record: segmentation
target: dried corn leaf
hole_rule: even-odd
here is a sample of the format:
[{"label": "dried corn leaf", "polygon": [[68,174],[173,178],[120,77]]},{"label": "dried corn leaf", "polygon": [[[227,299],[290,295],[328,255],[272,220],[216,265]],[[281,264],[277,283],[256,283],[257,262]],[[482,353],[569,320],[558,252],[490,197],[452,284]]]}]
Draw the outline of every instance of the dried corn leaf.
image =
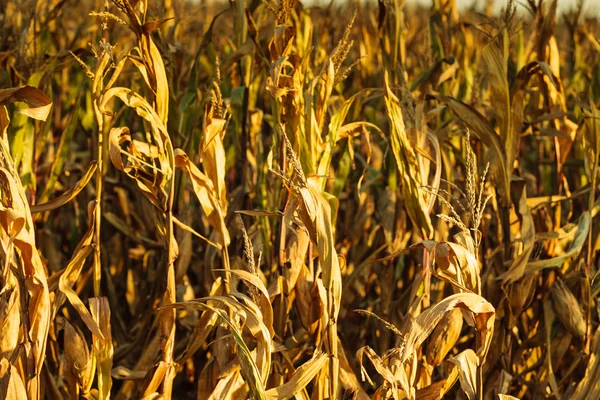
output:
[{"label": "dried corn leaf", "polygon": [[227,199],[225,179],[226,169],[226,158],[223,140],[225,133],[225,128],[226,120],[221,118],[216,118],[212,117],[213,111],[209,102],[206,109],[204,125],[204,132],[202,150],[203,157],[202,164],[209,179],[211,180],[216,191],[216,196],[219,200],[223,214],[227,214]]},{"label": "dried corn leaf", "polygon": [[501,138],[507,153],[507,161],[506,166],[511,169],[510,173],[512,174],[512,164],[511,160],[514,160],[514,151],[520,137],[519,133],[515,138],[515,132],[513,132],[511,120],[512,116],[510,92],[508,81],[507,68],[507,58],[508,56],[496,41],[492,41],[483,48],[481,56],[486,66],[486,71],[489,75],[489,80],[491,97],[496,113]]},{"label": "dried corn leaf", "polygon": [[[363,380],[367,379],[373,386],[373,383],[367,373],[363,363],[363,356],[366,355],[373,365],[378,373],[382,376],[391,391],[391,396],[396,400],[400,400],[406,397],[410,397],[412,393],[412,389],[408,382],[408,379],[405,372],[402,368],[396,371],[398,373],[398,377],[396,377],[384,360],[375,353],[375,351],[368,346],[363,346],[357,351],[356,356],[361,369],[361,376]],[[404,390],[405,396],[402,396],[400,390]]]},{"label": "dried corn leaf", "polygon": [[[239,277],[247,283],[257,288],[262,295],[257,305],[261,311],[262,317],[262,322],[268,329],[272,338],[274,336],[273,325],[273,311],[268,290],[258,276],[247,271],[243,270],[230,270],[231,274]],[[215,270],[219,272],[224,270]]]},{"label": "dried corn leaf", "polygon": [[[198,349],[203,345],[206,339],[214,327],[218,319],[218,315],[209,310],[204,310],[190,337],[185,350],[181,356],[176,360],[180,363],[193,356]],[[224,290],[221,278],[218,278],[213,284],[210,292],[210,296],[213,297],[222,295]],[[209,302],[209,304],[216,306],[214,302]]]},{"label": "dried corn leaf", "polygon": [[0,291],[0,332],[3,332],[0,336],[0,359],[3,358],[10,360],[14,350],[17,346],[19,337],[19,329],[21,321],[20,311],[19,296],[20,291],[18,286],[14,286],[6,284]]},{"label": "dried corn leaf", "polygon": [[340,340],[338,343],[338,356],[340,360],[340,380],[342,388],[347,392],[353,393],[353,400],[368,400],[369,398],[366,392],[362,387],[352,367],[349,363],[346,353],[342,344]]},{"label": "dried corn leaf", "polygon": [[[245,389],[245,383],[243,377],[238,368],[237,370],[233,370],[221,378],[207,400],[236,400],[240,395],[236,396],[236,392],[241,389]],[[245,390],[241,391],[245,393]]]},{"label": "dried corn leaf", "polygon": [[[347,131],[356,129],[361,126],[370,126],[378,130],[380,129],[374,125],[367,122],[357,122],[344,125],[343,124],[352,106],[356,100],[363,97],[367,97],[373,93],[373,89],[364,89],[359,91],[344,101],[340,108],[332,116],[328,128],[328,137],[325,145],[325,149],[321,152],[318,167],[315,172],[319,175],[328,176],[334,147],[338,141],[347,136]],[[322,190],[324,189],[326,181],[322,181]]]},{"label": "dried corn leaf", "polygon": [[519,204],[519,211],[521,218],[521,239],[523,243],[523,248],[521,252],[513,261],[509,269],[498,278],[502,280],[504,284],[510,284],[515,282],[522,278],[527,269],[527,264],[534,248],[535,240],[535,227],[532,212],[527,200],[525,187],[523,187],[520,197]]},{"label": "dried corn leaf", "polygon": [[99,106],[100,112],[105,112],[108,102],[114,97],[118,97],[126,105],[134,109],[138,115],[147,121],[152,128],[152,137],[160,152],[158,152],[161,170],[165,175],[168,180],[172,174],[168,160],[170,156],[170,139],[164,123],[154,109],[145,99],[135,92],[130,89],[122,87],[115,87],[106,91]]},{"label": "dried corn leaf", "polygon": [[576,256],[581,250],[588,237],[591,221],[591,215],[587,210],[581,216],[579,220],[577,230],[574,238],[569,250],[563,255],[549,259],[529,262],[526,267],[527,273],[536,272],[546,268],[554,268],[563,266],[566,261]]},{"label": "dried corn leaf", "polygon": [[193,164],[182,149],[175,149],[175,163],[176,167],[181,169],[190,176],[193,188],[196,195],[211,226],[221,234],[223,246],[228,246],[230,242],[229,232],[226,226],[224,218],[224,213],[222,209],[215,189],[212,181]]},{"label": "dried corn leaf", "polygon": [[69,189],[59,196],[44,203],[31,206],[31,213],[37,213],[54,210],[68,203],[84,189],[96,171],[98,166],[98,162],[93,161],[89,166],[86,172],[73,188]]},{"label": "dried corn leaf", "polygon": [[508,126],[509,131],[505,143],[507,155],[507,166],[512,166],[517,158],[521,135],[522,135],[526,104],[525,99],[526,94],[525,90],[530,78],[540,71],[548,77],[555,87],[558,87],[548,64],[540,61],[533,61],[523,67],[519,72],[511,88],[510,97],[511,101],[510,118],[511,125]]},{"label": "dried corn leaf", "polygon": [[337,318],[339,310],[341,295],[341,277],[338,257],[335,249],[331,213],[331,207],[320,192],[319,186],[314,179],[309,179],[306,187],[299,188],[299,196],[301,200],[300,207],[300,216],[310,235],[312,240],[318,246],[320,263],[323,274],[323,282],[328,291],[333,297],[334,304],[329,304],[330,309],[328,311],[333,319]]},{"label": "dried corn leaf", "polygon": [[421,389],[416,392],[415,398],[421,400],[441,400],[445,398],[445,394],[453,387],[455,383],[459,378],[459,373],[458,368],[451,368],[447,378],[440,381],[434,383],[425,388]]},{"label": "dried corn leaf", "polygon": [[283,275],[287,283],[287,291],[292,292],[295,288],[302,270],[310,242],[310,237],[308,233],[305,229],[301,229],[293,234],[287,235],[291,238],[286,239],[286,247],[283,257],[280,261],[281,264],[289,261],[291,267],[283,270]]},{"label": "dried corn leaf", "polygon": [[317,374],[317,373],[321,371],[327,362],[327,355],[324,353],[315,353],[311,359],[296,369],[289,380],[284,384],[275,388],[270,389],[266,391],[267,399],[272,400],[280,400],[289,399],[293,397],[307,386]]},{"label": "dried corn leaf", "polygon": [[[151,33],[154,29],[170,19],[169,18],[159,21],[152,21],[146,22],[147,1],[134,2],[133,6],[127,1],[122,3],[117,3],[120,9],[127,15],[129,28],[137,36],[139,48],[143,62],[143,66],[147,71],[147,81],[151,90],[156,96],[156,109],[162,123],[166,125],[168,117],[169,105],[169,90],[168,81],[162,57],[158,48],[151,37]],[[134,8],[137,5],[141,10],[141,19],[136,12]]]},{"label": "dried corn leaf", "polygon": [[583,379],[578,383],[575,391],[570,398],[570,400],[578,400],[595,399],[600,397],[600,329],[597,329],[593,336],[591,349],[590,350],[590,358]]},{"label": "dried corn leaf", "polygon": [[454,365],[458,370],[460,383],[463,390],[469,399],[470,400],[477,398],[477,369],[479,366],[479,359],[475,352],[471,349],[467,349],[454,357],[449,358],[448,362]]},{"label": "dried corn leaf", "polygon": [[330,395],[335,396],[337,391],[339,368],[339,362],[337,358],[337,320],[341,305],[342,281],[339,261],[335,246],[331,215],[331,207],[320,192],[318,184],[313,179],[309,179],[306,186],[297,187],[295,192],[297,196],[300,218],[307,229],[312,240],[317,246],[319,253],[319,259],[322,272],[322,281],[327,293],[326,299],[327,309],[325,325],[327,329],[328,350],[330,357]]},{"label": "dried corn leaf", "polygon": [[155,86],[156,100],[156,105],[157,113],[161,121],[165,125],[167,124],[169,108],[169,92],[168,81],[163,60],[161,55],[156,45],[149,34],[144,34],[141,40],[141,46],[144,52],[148,52],[144,56],[144,60],[152,62],[151,68],[155,82],[156,82]]},{"label": "dried corn leaf", "polygon": [[459,309],[455,309],[450,312],[446,313],[435,328],[430,337],[427,347],[426,358],[428,363],[434,366],[437,366],[441,364],[450,350],[454,347],[460,335],[463,324],[463,318],[462,313]]},{"label": "dried corn leaf", "polygon": [[481,282],[479,264],[474,254],[466,248],[459,244],[449,242],[427,241],[423,241],[414,244],[407,248],[380,259],[376,261],[387,261],[395,258],[410,251],[420,249],[425,249],[431,256],[434,274],[440,278],[454,285],[459,289],[463,291],[470,291],[476,293],[480,293],[481,289]]},{"label": "dried corn leaf", "polygon": [[593,180],[594,178],[594,168],[600,155],[600,114],[593,101],[590,101],[589,106],[590,110],[583,109],[585,118],[583,123],[579,125],[578,134],[581,134],[582,144],[585,151],[585,166],[587,175]]},{"label": "dried corn leaf", "polygon": [[4,358],[0,358],[0,398],[8,400],[20,400],[28,398],[27,391],[16,367],[10,364],[8,360]]},{"label": "dried corn leaf", "polygon": [[113,345],[110,318],[110,306],[107,297],[94,297],[89,300],[91,313],[103,336],[93,335],[93,349],[97,367],[98,399],[110,399],[112,383],[111,375],[113,362]]},{"label": "dried corn leaf", "polygon": [[214,297],[203,299],[207,301],[212,300],[225,305],[244,319],[245,325],[256,339],[257,344],[255,360],[258,371],[259,370],[262,383],[266,384],[271,364],[271,358],[272,346],[271,333],[265,324],[260,310],[254,302],[249,298],[241,294],[236,294],[231,297]]},{"label": "dried corn leaf", "polygon": [[448,106],[453,112],[490,150],[491,154],[491,158],[490,162],[492,171],[497,181],[501,195],[501,199],[504,206],[510,206],[510,179],[512,175],[512,167],[506,164],[507,160],[506,149],[499,136],[492,128],[489,121],[473,107],[449,96],[438,96],[438,98]]},{"label": "dried corn leaf", "polygon": [[489,349],[494,329],[494,323],[495,309],[485,298],[473,293],[458,293],[450,296],[426,310],[415,318],[411,323],[409,331],[405,336],[404,344],[404,348],[401,354],[401,362],[406,362],[416,349],[422,344],[442,318],[445,313],[457,308],[469,311],[474,313],[474,320],[480,346],[477,350],[477,355],[483,363]]},{"label": "dried corn leaf", "polygon": [[398,98],[394,95],[389,86],[388,79],[386,73],[385,80],[385,101],[387,113],[390,123],[390,140],[399,174],[407,211],[414,224],[421,229],[424,238],[429,238],[433,229],[429,215],[425,211],[427,208],[423,196],[423,192],[420,188],[425,182],[422,181],[423,177],[420,176],[414,146],[410,141],[407,134],[402,112]]},{"label": "dried corn leaf", "polygon": [[[264,400],[266,399],[264,384],[262,380],[262,376],[257,364],[254,360],[251,352],[243,339],[241,330],[237,323],[222,309],[197,301],[192,302],[180,302],[166,305],[165,308],[178,307],[190,307],[205,310],[209,310],[220,317],[230,328],[234,338],[238,352],[238,357],[241,367],[242,374],[247,384],[249,385],[251,394],[255,399]],[[239,312],[244,309],[242,304],[232,301],[234,300],[224,297],[219,297],[219,301],[226,301],[227,305],[235,307]],[[270,361],[270,346],[268,349],[268,357]],[[265,327],[263,332],[266,331],[268,337],[268,331]],[[260,326],[260,320],[258,319],[259,324]]]},{"label": "dried corn leaf", "polygon": [[[88,218],[89,225],[88,230],[77,246],[69,263],[60,277],[58,286],[60,291],[66,296],[70,303],[75,308],[86,325],[91,332],[101,338],[103,338],[102,332],[98,325],[86,307],[73,288],[75,284],[79,279],[85,262],[87,258],[93,251],[93,240],[95,229],[95,225],[94,208]],[[57,295],[53,307],[53,315],[56,315],[64,300],[61,295]]]},{"label": "dried corn leaf", "polygon": [[21,273],[25,280],[24,284],[27,289],[28,299],[28,309],[24,311],[29,319],[29,330],[26,334],[31,343],[31,353],[34,370],[30,372],[34,378],[29,380],[27,389],[29,397],[36,397],[39,390],[38,376],[41,372],[45,356],[47,338],[51,315],[51,308],[45,267],[37,248],[33,228],[33,222],[23,187],[18,183],[20,179],[14,168],[5,137],[0,142],[1,149],[5,162],[12,172],[0,167],[0,186],[4,194],[3,203],[0,207],[0,224],[6,233],[12,237],[20,259]]}]

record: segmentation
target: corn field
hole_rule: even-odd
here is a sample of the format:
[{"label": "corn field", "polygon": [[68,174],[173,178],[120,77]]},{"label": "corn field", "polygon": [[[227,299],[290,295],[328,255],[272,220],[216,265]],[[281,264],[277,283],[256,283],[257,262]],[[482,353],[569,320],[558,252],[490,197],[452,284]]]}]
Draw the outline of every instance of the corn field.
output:
[{"label": "corn field", "polygon": [[600,210],[600,26],[593,1],[559,9],[556,0],[526,0],[517,8],[512,0],[497,14],[491,1],[474,2],[472,8],[458,9],[456,0],[433,0],[428,8],[400,0],[313,2],[293,0],[4,0],[0,6],[0,399],[359,399],[600,399],[600,236],[593,220]]}]

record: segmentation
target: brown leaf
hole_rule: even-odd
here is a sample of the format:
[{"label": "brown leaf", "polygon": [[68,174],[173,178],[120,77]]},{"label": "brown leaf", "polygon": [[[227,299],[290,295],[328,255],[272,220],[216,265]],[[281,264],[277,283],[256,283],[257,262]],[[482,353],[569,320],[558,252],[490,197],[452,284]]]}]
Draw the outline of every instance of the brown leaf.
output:
[{"label": "brown leaf", "polygon": [[14,102],[24,102],[31,108],[27,109],[19,110],[20,113],[41,121],[45,121],[49,115],[52,105],[52,101],[41,90],[31,86],[27,85],[26,86],[7,89],[0,89],[0,105],[5,105]]}]

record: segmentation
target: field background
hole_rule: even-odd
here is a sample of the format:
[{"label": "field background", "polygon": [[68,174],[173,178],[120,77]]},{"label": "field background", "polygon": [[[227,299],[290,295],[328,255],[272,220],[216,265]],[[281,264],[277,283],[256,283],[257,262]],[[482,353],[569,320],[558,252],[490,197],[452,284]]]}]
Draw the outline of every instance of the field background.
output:
[{"label": "field background", "polygon": [[597,196],[600,148],[600,28],[593,3],[526,0],[515,14],[515,4],[473,10],[449,0],[436,0],[427,7],[401,1],[306,3],[291,0],[214,2],[167,0],[7,0],[0,11],[0,398],[172,399],[595,399],[600,398],[599,234],[594,222],[600,208]]}]

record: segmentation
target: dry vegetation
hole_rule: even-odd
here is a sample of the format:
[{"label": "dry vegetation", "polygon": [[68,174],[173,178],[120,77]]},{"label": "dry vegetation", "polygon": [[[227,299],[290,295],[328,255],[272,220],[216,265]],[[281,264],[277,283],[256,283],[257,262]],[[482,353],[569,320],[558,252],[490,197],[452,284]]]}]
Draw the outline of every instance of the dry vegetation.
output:
[{"label": "dry vegetation", "polygon": [[600,302],[599,234],[593,222],[600,208],[597,197],[600,148],[600,46],[598,21],[576,10],[558,14],[555,1],[528,0],[522,14],[515,14],[511,3],[500,16],[457,10],[453,0],[436,0],[430,9],[413,9],[400,0],[364,4],[352,2],[309,8],[294,0],[255,0],[214,3],[167,0],[7,0],[0,13],[0,398],[16,399],[160,399],[457,399],[600,399]]}]

